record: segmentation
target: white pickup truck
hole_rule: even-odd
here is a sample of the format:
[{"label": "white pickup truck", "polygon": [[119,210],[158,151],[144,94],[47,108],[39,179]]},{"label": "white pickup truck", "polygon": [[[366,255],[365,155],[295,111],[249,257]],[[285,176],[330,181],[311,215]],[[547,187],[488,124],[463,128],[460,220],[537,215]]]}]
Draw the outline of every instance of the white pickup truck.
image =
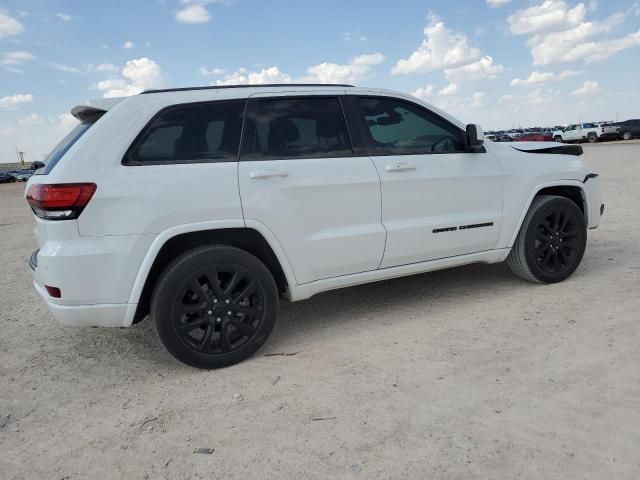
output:
[{"label": "white pickup truck", "polygon": [[580,123],[566,126],[565,129],[554,131],[553,136],[555,141],[561,143],[586,141],[590,143],[595,143],[601,140],[612,139],[617,138],[617,131],[615,127],[610,125],[590,123]]}]

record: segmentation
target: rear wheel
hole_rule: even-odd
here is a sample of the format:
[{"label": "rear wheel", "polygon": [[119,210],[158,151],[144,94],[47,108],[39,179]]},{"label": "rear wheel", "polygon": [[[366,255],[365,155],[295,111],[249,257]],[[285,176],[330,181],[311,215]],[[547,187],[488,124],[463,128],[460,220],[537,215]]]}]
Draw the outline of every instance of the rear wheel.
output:
[{"label": "rear wheel", "polygon": [[590,143],[596,143],[598,140],[597,134],[593,133],[589,133],[587,137],[587,141]]},{"label": "rear wheel", "polygon": [[152,298],[151,311],[159,338],[168,351],[179,360],[191,366],[208,369],[222,367],[237,363],[249,357],[263,345],[272,330],[278,310],[278,298],[276,284],[270,272],[260,260],[243,250],[226,246],[211,246],[194,249],[183,254],[171,263],[160,277]]},{"label": "rear wheel", "polygon": [[584,255],[587,235],[584,215],[578,206],[572,201],[563,197],[543,195],[535,198],[526,216],[507,261],[512,271],[523,279],[540,283],[555,283],[565,280],[577,269]]},{"label": "rear wheel", "polygon": [[622,136],[623,140],[630,140],[632,139],[632,135],[630,131],[625,131]]},{"label": "rear wheel", "polygon": [[563,143],[563,141],[562,137],[558,135],[554,137],[554,141],[558,143]]}]

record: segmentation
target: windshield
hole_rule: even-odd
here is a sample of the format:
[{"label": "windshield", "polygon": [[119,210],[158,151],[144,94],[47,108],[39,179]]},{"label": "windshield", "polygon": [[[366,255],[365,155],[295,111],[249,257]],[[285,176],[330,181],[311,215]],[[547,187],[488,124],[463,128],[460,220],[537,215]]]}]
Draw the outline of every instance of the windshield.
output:
[{"label": "windshield", "polygon": [[92,124],[80,123],[58,143],[46,158],[44,167],[36,171],[36,174],[40,174],[45,175],[50,173],[55,166],[76,141],[91,127]]}]

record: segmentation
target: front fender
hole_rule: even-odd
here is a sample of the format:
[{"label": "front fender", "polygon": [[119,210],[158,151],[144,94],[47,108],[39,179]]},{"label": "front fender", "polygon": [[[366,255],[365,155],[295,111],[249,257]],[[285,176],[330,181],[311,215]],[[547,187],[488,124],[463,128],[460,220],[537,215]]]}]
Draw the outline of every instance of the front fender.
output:
[{"label": "front fender", "polygon": [[537,184],[532,190],[527,199],[526,203],[511,232],[509,237],[502,240],[505,244],[504,247],[511,248],[515,242],[525,217],[536,195],[545,188],[554,187],[575,187],[580,189],[584,204],[585,218],[588,228],[597,228],[600,217],[600,183],[599,176],[592,177],[588,175],[586,181],[572,180],[569,179],[550,181]]}]

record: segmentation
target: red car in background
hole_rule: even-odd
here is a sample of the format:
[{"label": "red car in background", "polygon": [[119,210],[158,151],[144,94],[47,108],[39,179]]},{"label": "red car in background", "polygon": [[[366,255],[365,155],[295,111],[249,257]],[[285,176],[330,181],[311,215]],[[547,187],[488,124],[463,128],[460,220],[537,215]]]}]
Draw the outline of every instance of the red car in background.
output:
[{"label": "red car in background", "polygon": [[551,142],[554,141],[552,135],[545,134],[541,133],[526,133],[514,139],[516,141],[547,141]]}]

